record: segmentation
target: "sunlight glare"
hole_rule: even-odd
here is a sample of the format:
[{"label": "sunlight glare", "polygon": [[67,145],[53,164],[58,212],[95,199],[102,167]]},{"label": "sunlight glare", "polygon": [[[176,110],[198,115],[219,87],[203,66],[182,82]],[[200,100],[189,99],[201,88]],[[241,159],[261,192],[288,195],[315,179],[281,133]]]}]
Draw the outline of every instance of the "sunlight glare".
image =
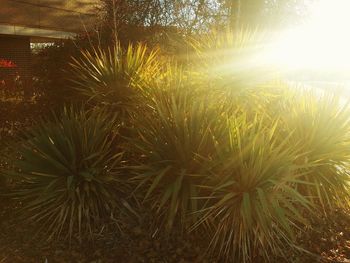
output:
[{"label": "sunlight glare", "polygon": [[278,35],[269,47],[268,57],[270,61],[276,65],[284,67],[288,70],[293,69],[330,70],[331,71],[341,71],[350,69],[350,34],[349,30],[350,20],[350,0],[319,0],[311,8],[311,14],[309,18],[303,25],[290,29],[278,34]]}]

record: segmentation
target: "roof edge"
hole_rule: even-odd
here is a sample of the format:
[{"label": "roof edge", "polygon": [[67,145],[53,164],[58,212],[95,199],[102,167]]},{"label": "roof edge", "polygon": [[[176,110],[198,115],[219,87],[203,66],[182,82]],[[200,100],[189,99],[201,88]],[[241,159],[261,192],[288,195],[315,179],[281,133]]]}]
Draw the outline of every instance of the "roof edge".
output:
[{"label": "roof edge", "polygon": [[54,40],[63,39],[68,39],[73,38],[77,35],[76,33],[61,31],[53,30],[51,29],[35,28],[23,26],[13,25],[6,25],[0,24],[0,34],[6,35],[21,36],[27,36],[36,39],[50,39]]}]

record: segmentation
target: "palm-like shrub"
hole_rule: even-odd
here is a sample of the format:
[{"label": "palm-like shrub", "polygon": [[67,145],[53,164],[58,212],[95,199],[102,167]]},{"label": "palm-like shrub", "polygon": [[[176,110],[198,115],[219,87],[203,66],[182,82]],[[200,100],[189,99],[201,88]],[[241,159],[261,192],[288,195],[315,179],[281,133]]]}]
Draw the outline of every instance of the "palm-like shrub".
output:
[{"label": "palm-like shrub", "polygon": [[118,135],[112,118],[109,114],[76,112],[66,109],[56,121],[39,123],[33,128],[25,133],[21,141],[15,146],[21,157],[13,162],[14,170],[5,171],[6,175],[19,179],[19,185],[11,195],[23,203],[22,214],[26,220],[40,224],[40,230],[47,231],[47,238],[70,237],[75,233],[80,237],[94,232],[113,211],[121,207],[122,198],[126,196],[127,187],[123,180],[122,163],[122,153],[116,145]]},{"label": "palm-like shrub", "polygon": [[243,30],[236,32],[227,29],[226,31],[220,32],[215,31],[190,40],[190,44],[193,48],[194,52],[193,56],[195,59],[193,64],[195,70],[199,70],[208,77],[215,81],[215,85],[225,86],[234,83],[245,87],[253,85],[266,78],[261,77],[267,77],[266,74],[261,74],[264,69],[267,73],[266,65],[262,65],[259,56],[263,51],[263,39],[262,35],[255,31]]},{"label": "palm-like shrub", "polygon": [[139,89],[156,77],[160,70],[158,53],[157,50],[149,50],[146,46],[139,44],[135,46],[131,45],[125,50],[117,43],[113,49],[103,50],[99,48],[88,51],[82,51],[80,59],[75,59],[71,65],[73,77],[74,88],[88,100],[96,104],[112,105],[121,111],[126,111],[139,103]]},{"label": "palm-like shrub", "polygon": [[296,161],[299,163],[307,163],[312,164],[304,178],[313,185],[301,186],[300,190],[305,195],[310,197],[312,201],[328,209],[336,206],[349,207],[350,193],[350,176],[349,169],[350,147],[350,108],[348,104],[339,97],[331,94],[306,90],[292,93],[290,97],[281,102],[281,106],[280,111],[281,117],[285,122],[286,132],[293,134],[290,137],[290,145],[298,145],[300,158]]},{"label": "palm-like shrub", "polygon": [[265,125],[265,120],[257,118],[251,122],[245,115],[238,117],[234,117],[228,121],[227,136],[224,141],[217,144],[217,157],[213,162],[212,174],[205,185],[212,185],[212,192],[203,208],[201,218],[195,226],[202,224],[208,227],[212,237],[210,247],[215,254],[230,262],[251,262],[258,257],[264,257],[267,261],[271,254],[284,256],[284,249],[288,246],[293,246],[294,236],[297,227],[307,223],[301,211],[310,209],[310,202],[296,190],[295,183],[302,183],[298,167],[295,163],[296,155],[296,149],[286,145],[286,141],[281,143],[275,133],[278,121],[272,122],[270,127]]},{"label": "palm-like shrub", "polygon": [[236,55],[240,55],[243,53],[248,54],[251,49],[255,47],[259,38],[256,31],[242,30],[235,32],[229,29],[222,32],[217,31],[213,31],[207,34],[201,35],[197,38],[190,39],[190,44],[194,49],[198,57],[204,62],[211,64],[213,63],[218,64],[224,61],[232,61]]},{"label": "palm-like shrub", "polygon": [[173,61],[169,61],[162,69],[161,74],[159,74],[158,78],[153,81],[144,87],[142,91],[143,96],[146,100],[146,104],[153,108],[154,108],[154,105],[165,103],[166,104],[170,104],[170,100],[174,99],[180,103],[184,100],[191,101],[201,101],[203,102],[209,99],[209,104],[212,104],[212,98],[211,93],[207,84],[204,84],[198,81],[197,77],[195,72],[189,70],[184,66],[182,66]]},{"label": "palm-like shrub", "polygon": [[220,115],[207,104],[200,101],[191,101],[192,95],[188,95],[189,90],[185,89],[176,89],[166,92],[158,92],[150,106],[152,110],[147,114],[142,113],[136,121],[135,127],[139,136],[132,141],[136,153],[140,156],[138,165],[134,167],[135,177],[138,181],[140,186],[146,186],[145,200],[151,201],[153,208],[168,231],[174,224],[186,227],[189,219],[188,215],[198,209],[198,204],[194,198],[198,196],[198,186],[206,175],[206,163],[212,156],[217,138],[220,134]]},{"label": "palm-like shrub", "polygon": [[[213,97],[217,104],[225,104],[226,111],[236,111],[237,107],[248,106],[241,110],[252,109],[251,104],[260,103],[261,98],[269,99],[272,90],[276,89],[276,85],[265,84],[276,78],[277,72],[263,64],[261,58],[264,53],[264,40],[263,35],[255,31],[243,30],[236,32],[229,30],[221,32],[212,32],[189,41],[192,46],[194,51],[192,55],[192,69],[195,76],[197,76],[196,83],[201,83],[207,87],[207,92],[214,93]],[[260,99],[256,100],[257,96]]]}]

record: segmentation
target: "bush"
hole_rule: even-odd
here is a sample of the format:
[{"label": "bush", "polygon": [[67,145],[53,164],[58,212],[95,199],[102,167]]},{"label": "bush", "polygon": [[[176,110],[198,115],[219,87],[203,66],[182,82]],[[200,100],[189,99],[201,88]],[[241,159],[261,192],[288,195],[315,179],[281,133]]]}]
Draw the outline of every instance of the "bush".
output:
[{"label": "bush", "polygon": [[335,208],[343,207],[349,208],[350,200],[350,177],[348,167],[350,155],[350,108],[348,104],[339,97],[332,94],[306,90],[292,93],[281,102],[281,107],[280,114],[285,123],[285,134],[291,134],[289,146],[298,145],[299,149],[297,163],[302,164],[309,164],[309,168],[304,171],[305,175],[303,179],[309,182],[310,185],[305,186],[300,186],[299,189],[303,195],[308,196],[313,203],[321,205],[324,211],[330,211]]},{"label": "bush", "polygon": [[[80,237],[87,233],[92,233],[106,217],[116,209],[120,209],[129,189],[128,185],[135,180],[138,184],[136,190],[150,206],[159,220],[155,222],[167,230],[182,229],[206,229],[211,238],[210,251],[225,261],[251,262],[262,258],[269,261],[270,255],[287,257],[286,249],[295,248],[295,236],[308,223],[306,216],[320,215],[319,205],[325,210],[350,204],[350,188],[348,167],[349,151],[349,107],[334,96],[314,94],[308,92],[294,93],[288,85],[272,81],[262,84],[266,80],[259,68],[252,67],[251,52],[258,44],[255,34],[240,33],[236,36],[229,32],[223,35],[209,35],[192,42],[196,54],[192,64],[180,67],[171,60],[168,64],[161,63],[157,51],[149,50],[143,45],[129,46],[125,51],[118,43],[113,50],[98,48],[84,52],[70,65],[74,87],[90,104],[101,112],[90,113],[65,111],[62,117],[39,125],[27,133],[20,143],[19,149],[22,159],[15,161],[16,170],[5,173],[20,178],[21,186],[15,190],[14,196],[24,203],[23,213],[30,214],[29,219],[39,222],[48,230],[50,238],[65,233],[69,238],[76,232]],[[135,177],[124,180],[122,155],[125,150],[134,164],[128,167]],[[121,130],[115,131],[115,121],[100,109],[119,113]],[[126,147],[117,148],[117,137],[123,137]]]},{"label": "bush", "polygon": [[71,72],[73,75],[72,82],[74,83],[74,87],[86,100],[94,105],[104,105],[113,106],[114,110],[122,113],[126,113],[140,103],[139,97],[140,97],[139,91],[159,73],[160,68],[156,50],[148,50],[146,46],[139,44],[135,46],[130,45],[125,51],[119,44],[115,44],[114,49],[103,50],[99,48],[92,51],[82,51],[82,59],[75,59],[71,66]]},{"label": "bush", "polygon": [[226,261],[239,262],[254,262],[257,258],[261,257],[268,261],[271,255],[286,257],[285,248],[294,246],[296,229],[308,223],[303,215],[303,211],[311,211],[310,202],[296,188],[296,183],[303,183],[301,179],[302,174],[295,163],[296,153],[296,147],[287,146],[286,141],[280,142],[275,130],[278,125],[278,121],[270,122],[271,126],[266,126],[264,118],[256,118],[252,121],[244,115],[232,117],[228,120],[226,129],[227,135],[224,140],[216,144],[217,158],[213,160],[212,173],[205,185],[212,186],[211,195],[202,199],[207,200],[200,219],[195,226],[202,225],[207,226],[212,238],[210,245],[211,251]]},{"label": "bush", "polygon": [[19,143],[15,145],[14,151],[18,151],[22,158],[13,161],[15,169],[5,171],[5,175],[18,179],[18,187],[12,192],[13,197],[23,203],[22,216],[27,220],[41,225],[38,232],[45,231],[48,238],[71,237],[75,234],[80,238],[88,234],[92,234],[115,209],[118,213],[122,203],[129,190],[123,179],[124,175],[122,161],[123,152],[117,149],[118,134],[112,118],[109,114],[76,112],[66,109],[56,121],[39,123],[31,129],[25,132]]},{"label": "bush", "polygon": [[64,104],[70,101],[74,101],[74,93],[68,87],[68,79],[69,75],[65,72],[68,68],[71,57],[79,54],[79,49],[70,40],[65,42],[59,42],[52,45],[42,45],[35,48],[32,57],[33,87],[35,92],[43,104],[45,103],[46,108],[57,109],[61,109]]},{"label": "bush", "polygon": [[192,47],[191,62],[190,60],[189,71],[197,83],[205,87],[206,91],[211,93],[214,103],[221,106],[226,113],[234,114],[238,108],[243,112],[257,113],[266,111],[260,108],[265,105],[270,104],[275,98],[277,94],[283,93],[282,83],[275,82],[278,74],[275,69],[270,68],[266,65],[261,65],[261,58],[264,54],[264,49],[262,44],[264,41],[264,35],[256,31],[244,30],[240,30],[236,32],[231,30],[226,30],[222,32],[213,31],[188,40]]},{"label": "bush", "polygon": [[33,46],[32,58],[33,86],[36,94],[46,106],[59,111],[63,106],[69,102],[74,103],[81,100],[78,93],[71,89],[69,80],[72,76],[70,70],[70,64],[72,61],[72,57],[77,59],[81,58],[81,50],[91,50],[98,45],[103,44],[104,47],[108,45],[103,39],[97,39],[95,34],[86,33],[78,35],[74,38],[75,39],[55,42],[54,44],[39,44]]},{"label": "bush", "polygon": [[135,122],[137,137],[131,141],[134,151],[138,157],[138,164],[134,167],[134,172],[139,183],[139,187],[146,186],[145,199],[151,202],[152,206],[167,231],[175,225],[185,228],[192,219],[191,214],[199,208],[198,202],[194,199],[199,193],[199,186],[207,174],[207,161],[212,158],[217,138],[221,134],[220,125],[220,113],[202,101],[191,101],[192,96],[187,93],[192,91],[186,87],[177,89],[173,87],[173,90],[159,91],[154,98],[148,113],[143,112]]},{"label": "bush", "polygon": [[242,92],[245,88],[254,86],[271,78],[271,70],[261,65],[258,60],[261,52],[263,52],[262,45],[263,39],[262,35],[255,31],[243,30],[236,32],[229,30],[222,32],[214,31],[189,40],[190,44],[193,49],[193,55],[196,59],[190,62],[195,70],[200,74],[202,81],[208,81],[208,77],[213,83],[212,88],[217,92],[224,91],[228,94],[233,95]]}]

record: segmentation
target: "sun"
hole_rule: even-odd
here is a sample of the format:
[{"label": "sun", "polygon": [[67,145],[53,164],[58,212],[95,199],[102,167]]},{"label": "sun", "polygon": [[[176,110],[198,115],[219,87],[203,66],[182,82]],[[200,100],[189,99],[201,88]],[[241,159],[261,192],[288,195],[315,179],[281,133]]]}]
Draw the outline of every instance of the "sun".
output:
[{"label": "sun", "polygon": [[318,0],[311,8],[311,13],[308,19],[301,25],[278,33],[269,46],[269,51],[267,56],[274,64],[290,70],[299,70],[301,69],[319,71],[345,71],[350,70],[350,17],[349,13],[350,9],[350,0]]}]

